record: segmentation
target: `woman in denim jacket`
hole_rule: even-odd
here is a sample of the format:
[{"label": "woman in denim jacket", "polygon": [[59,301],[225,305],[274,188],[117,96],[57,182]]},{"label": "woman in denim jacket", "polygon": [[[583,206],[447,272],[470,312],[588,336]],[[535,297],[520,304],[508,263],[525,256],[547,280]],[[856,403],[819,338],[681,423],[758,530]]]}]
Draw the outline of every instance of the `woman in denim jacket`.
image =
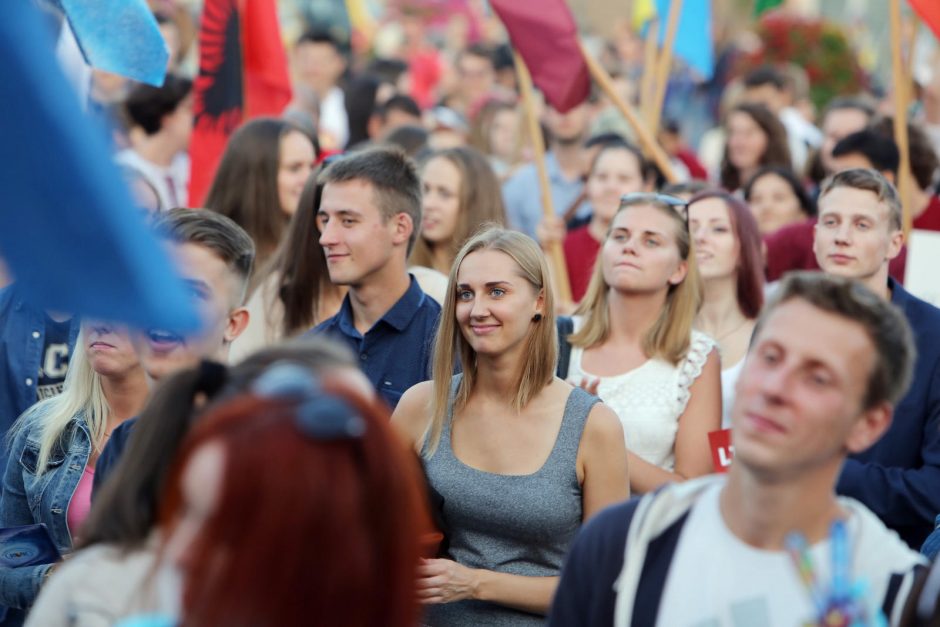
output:
[{"label": "woman in denim jacket", "polygon": [[[24,413],[11,430],[9,458],[3,478],[3,490],[0,496],[0,527],[45,523],[59,551],[64,555],[71,550],[75,534],[88,512],[95,462],[113,428],[140,411],[148,395],[148,382],[126,330],[105,323],[84,322],[78,338],[62,393],[35,405]],[[18,611],[9,608],[28,609],[55,564],[16,568],[0,568],[0,604],[7,606],[7,621],[13,620]]]}]

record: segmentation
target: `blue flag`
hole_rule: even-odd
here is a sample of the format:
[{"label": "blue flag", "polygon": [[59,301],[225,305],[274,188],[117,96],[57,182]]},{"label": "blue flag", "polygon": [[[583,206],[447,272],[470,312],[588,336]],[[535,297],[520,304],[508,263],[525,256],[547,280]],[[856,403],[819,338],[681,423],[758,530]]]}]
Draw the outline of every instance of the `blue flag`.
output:
[{"label": "blue flag", "polygon": [[155,18],[144,0],[46,0],[63,11],[87,63],[92,67],[156,86],[161,86],[165,77],[169,54]]},{"label": "blue flag", "polygon": [[0,1],[0,99],[3,103],[0,127],[0,189],[4,193],[0,213],[0,252],[25,295],[38,306],[127,323],[140,328],[159,327],[188,333],[198,328],[198,317],[184,285],[171,269],[168,256],[144,222],[142,212],[136,208],[109,153],[104,130],[81,114],[78,99],[54,58],[52,38],[33,3],[25,0]]},{"label": "blue flag", "polygon": [[[711,0],[684,0],[675,39],[674,54],[685,61],[688,65],[706,80],[710,79],[714,72],[714,56],[712,34]],[[659,44],[663,45],[671,0],[656,0],[656,6],[660,21]]]}]

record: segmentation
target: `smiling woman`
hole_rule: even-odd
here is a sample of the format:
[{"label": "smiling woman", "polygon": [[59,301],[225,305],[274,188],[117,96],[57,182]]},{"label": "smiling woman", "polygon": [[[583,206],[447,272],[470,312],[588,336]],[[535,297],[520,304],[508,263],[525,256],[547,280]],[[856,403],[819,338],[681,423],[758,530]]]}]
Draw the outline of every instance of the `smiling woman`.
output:
[{"label": "smiling woman", "polygon": [[448,275],[457,252],[463,244],[480,225],[490,223],[501,226],[505,225],[505,213],[498,180],[484,155],[472,147],[457,147],[436,152],[425,162],[421,173],[422,189],[422,217],[421,232],[410,257],[410,265],[428,267]]},{"label": "smiling woman", "polygon": [[257,253],[256,268],[260,268],[277,247],[286,230],[290,218],[296,211],[301,193],[316,160],[316,147],[312,138],[300,128],[287,121],[273,118],[258,118],[244,124],[229,139],[205,202],[206,207],[230,218],[247,231],[255,243]]},{"label": "smiling woman", "polygon": [[[516,232],[490,227],[471,238],[455,257],[435,344],[433,380],[414,386],[402,398],[392,419],[403,428],[425,460],[429,483],[443,498],[442,517],[447,548],[441,559],[426,560],[419,571],[418,594],[428,606],[425,622],[431,625],[543,625],[566,551],[582,521],[628,494],[627,458],[621,444],[623,433],[615,415],[595,398],[553,376],[557,349],[553,296],[544,257],[534,240]],[[462,374],[452,376],[455,359],[460,361]]]}]

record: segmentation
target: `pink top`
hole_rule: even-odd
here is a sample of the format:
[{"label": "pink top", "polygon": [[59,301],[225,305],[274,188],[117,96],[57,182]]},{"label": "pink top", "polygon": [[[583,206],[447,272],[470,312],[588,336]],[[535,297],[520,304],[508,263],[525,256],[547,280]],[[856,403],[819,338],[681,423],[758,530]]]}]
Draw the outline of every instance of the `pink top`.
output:
[{"label": "pink top", "polygon": [[92,465],[87,465],[73,494],[67,510],[67,526],[73,536],[74,541],[75,532],[79,528],[86,518],[89,512],[91,504],[91,496],[95,470]]}]

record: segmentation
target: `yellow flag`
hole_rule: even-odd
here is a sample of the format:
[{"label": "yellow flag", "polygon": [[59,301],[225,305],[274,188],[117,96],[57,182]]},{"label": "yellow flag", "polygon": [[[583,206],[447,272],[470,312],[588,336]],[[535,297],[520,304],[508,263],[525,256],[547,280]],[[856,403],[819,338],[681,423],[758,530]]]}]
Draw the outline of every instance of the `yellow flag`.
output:
[{"label": "yellow flag", "polygon": [[632,26],[635,31],[640,31],[647,22],[657,17],[657,12],[654,0],[634,0],[633,5]]}]

